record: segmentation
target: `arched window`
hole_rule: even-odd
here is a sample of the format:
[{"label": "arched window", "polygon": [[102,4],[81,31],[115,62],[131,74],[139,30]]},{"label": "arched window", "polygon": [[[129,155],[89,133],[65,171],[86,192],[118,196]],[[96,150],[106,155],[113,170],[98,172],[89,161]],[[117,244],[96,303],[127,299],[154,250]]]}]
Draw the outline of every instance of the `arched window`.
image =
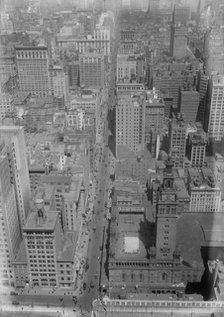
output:
[{"label": "arched window", "polygon": [[167,273],[163,272],[162,275],[162,281],[167,281],[168,278]]}]

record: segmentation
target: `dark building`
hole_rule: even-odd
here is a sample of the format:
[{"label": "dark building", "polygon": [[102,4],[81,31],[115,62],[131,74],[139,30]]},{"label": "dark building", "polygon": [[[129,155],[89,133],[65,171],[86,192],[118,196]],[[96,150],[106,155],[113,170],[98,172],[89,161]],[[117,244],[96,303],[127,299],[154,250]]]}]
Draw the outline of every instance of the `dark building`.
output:
[{"label": "dark building", "polygon": [[180,90],[180,97],[179,108],[179,112],[183,114],[185,122],[187,123],[191,122],[195,122],[197,118],[198,109],[199,105],[199,93],[190,86],[189,88],[188,85],[184,85]]}]

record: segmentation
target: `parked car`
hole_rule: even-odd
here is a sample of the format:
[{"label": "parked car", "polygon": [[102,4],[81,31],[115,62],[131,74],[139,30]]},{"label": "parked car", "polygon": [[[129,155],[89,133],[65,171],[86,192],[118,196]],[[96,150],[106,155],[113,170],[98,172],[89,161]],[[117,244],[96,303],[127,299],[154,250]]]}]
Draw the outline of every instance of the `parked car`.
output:
[{"label": "parked car", "polygon": [[19,302],[17,301],[12,301],[12,304],[15,305],[19,305]]}]

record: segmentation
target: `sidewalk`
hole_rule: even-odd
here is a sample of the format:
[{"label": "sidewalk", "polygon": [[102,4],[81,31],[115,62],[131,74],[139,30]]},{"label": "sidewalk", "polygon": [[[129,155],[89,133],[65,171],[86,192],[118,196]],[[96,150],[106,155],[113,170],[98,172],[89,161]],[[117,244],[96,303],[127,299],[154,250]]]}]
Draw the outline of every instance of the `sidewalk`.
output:
[{"label": "sidewalk", "polygon": [[73,311],[73,309],[68,308],[56,307],[36,306],[23,306],[17,305],[19,306],[11,305],[1,305],[0,309],[0,313],[1,311],[8,312],[33,312],[45,314],[50,314],[50,316],[55,317],[63,317],[61,316],[68,317],[77,317],[81,316],[80,312],[78,311]]}]

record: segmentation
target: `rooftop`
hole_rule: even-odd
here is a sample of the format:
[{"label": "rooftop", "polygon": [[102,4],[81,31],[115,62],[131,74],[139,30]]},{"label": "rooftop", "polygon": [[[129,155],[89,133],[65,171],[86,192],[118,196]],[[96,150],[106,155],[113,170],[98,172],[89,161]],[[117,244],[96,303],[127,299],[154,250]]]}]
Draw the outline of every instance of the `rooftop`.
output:
[{"label": "rooftop", "polygon": [[60,212],[55,211],[51,211],[46,214],[46,218],[44,222],[43,220],[43,223],[38,223],[37,220],[37,213],[32,211],[28,217],[25,227],[23,229],[24,232],[34,231],[38,232],[41,231],[48,231],[53,232],[58,221],[59,213]]},{"label": "rooftop", "polygon": [[61,244],[60,249],[58,253],[58,256],[57,261],[60,262],[73,262],[75,254],[77,241],[78,237],[78,232],[67,232],[61,241]]}]

